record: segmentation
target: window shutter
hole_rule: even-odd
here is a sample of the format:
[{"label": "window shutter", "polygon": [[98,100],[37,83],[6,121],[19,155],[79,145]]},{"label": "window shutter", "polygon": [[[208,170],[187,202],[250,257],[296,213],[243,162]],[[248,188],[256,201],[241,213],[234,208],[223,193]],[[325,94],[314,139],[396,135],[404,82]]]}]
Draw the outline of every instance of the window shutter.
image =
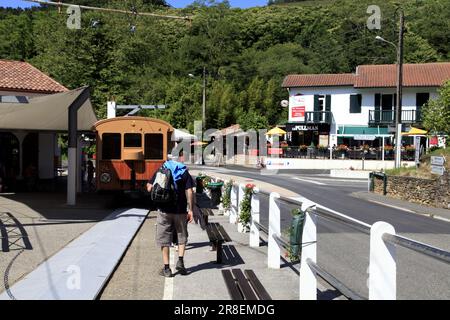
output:
[{"label": "window shutter", "polygon": [[318,114],[319,108],[319,95],[314,95],[314,112],[315,110],[314,114],[313,119],[316,124],[319,120],[319,112]]},{"label": "window shutter", "polygon": [[356,94],[354,95],[350,95],[350,113],[361,113],[362,95],[360,94]]}]

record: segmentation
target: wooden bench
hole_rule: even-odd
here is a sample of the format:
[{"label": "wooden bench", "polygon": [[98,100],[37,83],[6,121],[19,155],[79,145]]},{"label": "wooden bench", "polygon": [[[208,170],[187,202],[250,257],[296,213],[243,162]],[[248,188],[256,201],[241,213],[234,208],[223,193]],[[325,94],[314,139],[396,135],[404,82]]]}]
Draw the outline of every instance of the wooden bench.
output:
[{"label": "wooden bench", "polygon": [[216,249],[217,253],[217,257],[216,262],[218,263],[222,263],[222,244],[225,242],[229,242],[233,241],[231,239],[223,227],[223,226],[218,223],[208,223],[206,227],[207,235],[208,233],[209,240],[214,246]]},{"label": "wooden bench", "polygon": [[263,286],[257,278],[255,274],[252,270],[245,270],[243,274],[242,269],[233,269],[231,270],[222,270],[222,274],[224,278],[227,288],[232,300],[272,300],[272,299]]},{"label": "wooden bench", "polygon": [[204,220],[207,225],[208,223],[208,217],[210,216],[214,216],[214,214],[212,210],[213,209],[207,208],[199,208],[199,209]]}]

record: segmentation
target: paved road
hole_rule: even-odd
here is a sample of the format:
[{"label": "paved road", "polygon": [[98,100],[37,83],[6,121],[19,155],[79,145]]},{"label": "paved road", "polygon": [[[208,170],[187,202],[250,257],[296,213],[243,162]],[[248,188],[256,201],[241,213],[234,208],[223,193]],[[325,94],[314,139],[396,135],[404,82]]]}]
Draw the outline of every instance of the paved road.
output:
[{"label": "paved road", "polygon": [[[418,215],[395,208],[385,206],[354,197],[350,194],[355,192],[367,190],[367,181],[355,180],[335,179],[325,175],[292,174],[282,173],[276,175],[264,176],[253,170],[213,168],[219,172],[261,180],[291,190],[315,202],[370,224],[379,221],[386,221],[394,226],[397,233],[450,251],[450,223]],[[367,270],[369,263],[369,237],[363,234],[336,223],[319,219],[318,230],[318,263],[361,295],[368,296],[368,290],[366,284],[368,276]],[[422,255],[400,247],[397,252],[398,256],[398,279],[397,290],[399,299],[450,299],[450,265],[432,259]],[[281,212],[282,230],[289,226],[291,206],[283,206]],[[268,199],[264,197],[261,201],[261,221],[267,225],[268,207]]]}]

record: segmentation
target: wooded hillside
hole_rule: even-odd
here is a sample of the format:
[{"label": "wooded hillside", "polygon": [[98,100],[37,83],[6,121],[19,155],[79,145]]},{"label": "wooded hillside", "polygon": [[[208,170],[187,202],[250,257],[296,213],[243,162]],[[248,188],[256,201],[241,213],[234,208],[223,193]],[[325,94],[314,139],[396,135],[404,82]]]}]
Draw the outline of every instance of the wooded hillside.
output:
[{"label": "wooded hillside", "polygon": [[[207,126],[211,128],[222,128],[238,122],[245,127],[259,128],[287,121],[287,110],[280,107],[280,101],[287,98],[287,92],[281,88],[282,79],[289,73],[330,73],[353,72],[358,64],[396,63],[396,54],[392,47],[374,40],[375,36],[379,35],[390,41],[396,41],[398,28],[393,0],[379,1],[382,12],[382,29],[370,31],[365,24],[370,15],[366,11],[372,0],[355,0],[318,1],[316,5],[271,6],[247,9],[230,9],[228,5],[212,2],[207,7],[204,0],[183,10],[152,5],[153,1],[76,1],[71,2],[127,9],[135,2],[138,11],[154,12],[179,15],[193,15],[192,23],[180,21],[92,11],[82,11],[82,30],[69,30],[66,26],[67,14],[58,14],[56,7],[38,8],[31,10],[0,10],[0,59],[24,59],[44,71],[70,89],[89,84],[93,89],[92,96],[98,116],[103,118],[106,113],[106,101],[114,97],[119,104],[167,104],[171,107],[163,111],[155,111],[154,115],[165,119],[178,128],[193,128],[193,120],[201,119],[202,84],[201,77],[203,66],[207,68],[208,78]],[[450,13],[447,0],[402,1],[406,16],[405,62],[449,61],[450,32]],[[101,21],[98,27],[91,27],[93,20]],[[130,32],[130,25],[136,25],[136,32]],[[189,73],[198,76],[190,79]]]}]

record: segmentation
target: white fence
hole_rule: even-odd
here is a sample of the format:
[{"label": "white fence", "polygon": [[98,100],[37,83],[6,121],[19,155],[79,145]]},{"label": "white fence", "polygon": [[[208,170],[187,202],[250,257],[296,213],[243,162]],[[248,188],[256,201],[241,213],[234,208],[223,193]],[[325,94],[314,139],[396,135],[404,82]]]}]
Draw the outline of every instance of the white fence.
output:
[{"label": "white fence", "polygon": [[[282,202],[299,207],[306,212],[306,218],[304,224],[300,265],[299,288],[299,300],[317,300],[317,276],[324,278],[342,293],[352,299],[364,299],[317,265],[317,216],[343,224],[370,235],[369,290],[369,300],[395,300],[397,296],[397,266],[396,244],[450,264],[450,252],[397,235],[393,226],[385,222],[377,222],[371,225],[342,214],[320,207],[311,208],[312,201],[306,200],[302,202],[282,197],[277,192],[267,193],[255,188],[251,203],[251,212],[252,216],[250,225],[249,242],[250,246],[257,248],[260,244],[260,234],[262,230],[268,237],[268,247],[267,264],[268,268],[279,269],[282,261],[280,257],[283,251],[287,250],[288,243],[282,239],[281,234],[280,220],[281,216],[280,203]],[[231,197],[230,223],[237,223],[240,211],[240,203],[243,198],[245,188],[244,184],[232,186]],[[268,228],[260,224],[260,194],[265,194],[269,196],[269,217]]]}]

